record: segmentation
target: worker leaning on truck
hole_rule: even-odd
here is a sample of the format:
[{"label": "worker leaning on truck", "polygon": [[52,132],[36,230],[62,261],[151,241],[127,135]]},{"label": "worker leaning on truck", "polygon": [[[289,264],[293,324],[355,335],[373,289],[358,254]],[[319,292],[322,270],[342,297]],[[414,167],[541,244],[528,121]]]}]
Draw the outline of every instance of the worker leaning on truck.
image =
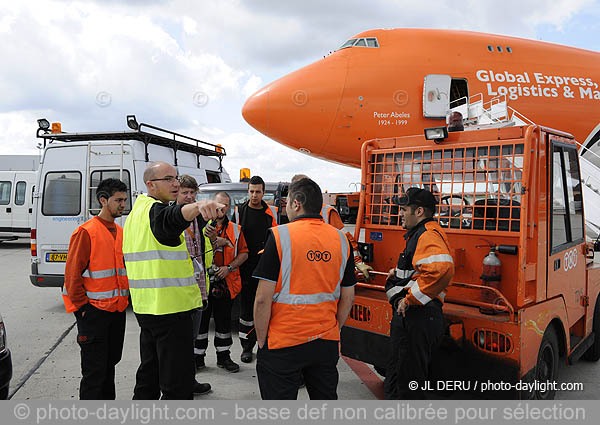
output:
[{"label": "worker leaning on truck", "polygon": [[[325,223],[329,224],[338,229],[343,231],[345,226],[338,212],[335,207],[322,203],[321,215]],[[364,278],[369,279],[369,271],[373,271],[372,267],[364,263],[358,249],[358,244],[352,235],[348,232],[345,233],[352,246],[354,258],[354,264],[357,270],[361,272],[366,277]],[[308,178],[308,176],[301,174],[297,174],[292,177],[291,184],[304,178]]]},{"label": "worker leaning on truck", "polygon": [[65,270],[65,280],[62,294],[67,313],[74,312],[78,330],[77,341],[81,350],[81,365],[82,377],[79,391],[80,399],[95,399],[114,400],[116,396],[115,385],[115,366],[121,359],[123,346],[126,320],[124,311],[128,304],[129,289],[122,251],[123,229],[113,220],[123,214],[127,199],[127,187],[121,180],[110,178],[100,182],[97,188],[96,197],[102,207],[99,214],[78,227],[71,236]]},{"label": "worker leaning on truck", "polygon": [[[393,315],[390,327],[390,356],[386,371],[384,390],[386,399],[424,399],[424,393],[421,389],[428,376],[428,370],[432,352],[441,339],[444,331],[444,321],[442,306],[446,288],[454,275],[454,265],[446,235],[437,222],[432,218],[438,201],[429,190],[413,187],[397,200],[400,216],[407,231],[405,235],[406,245],[404,252],[399,256],[397,268],[390,270],[385,288],[387,297],[392,306]],[[409,384],[418,383],[417,389],[409,388]]]}]

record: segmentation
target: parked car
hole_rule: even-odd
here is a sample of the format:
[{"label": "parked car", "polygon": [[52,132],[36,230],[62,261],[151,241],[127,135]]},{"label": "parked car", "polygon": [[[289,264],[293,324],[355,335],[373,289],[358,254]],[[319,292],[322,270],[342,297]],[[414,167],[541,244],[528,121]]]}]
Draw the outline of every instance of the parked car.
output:
[{"label": "parked car", "polygon": [[8,399],[10,378],[12,378],[12,363],[10,350],[8,348],[6,338],[6,329],[1,314],[0,315],[0,400],[4,400]]}]

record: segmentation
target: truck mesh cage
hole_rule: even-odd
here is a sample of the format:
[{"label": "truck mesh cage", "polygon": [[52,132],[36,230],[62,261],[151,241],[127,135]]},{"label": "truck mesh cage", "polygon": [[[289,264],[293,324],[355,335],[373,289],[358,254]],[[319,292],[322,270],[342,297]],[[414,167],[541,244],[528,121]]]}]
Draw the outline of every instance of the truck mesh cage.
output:
[{"label": "truck mesh cage", "polygon": [[369,164],[367,179],[365,222],[372,225],[401,226],[398,207],[395,203],[411,186],[430,190],[438,200],[434,217],[442,227],[473,230],[518,232],[520,228],[520,210],[522,189],[524,150],[524,144],[500,143],[480,146],[414,150],[405,148],[373,149],[366,154]]}]

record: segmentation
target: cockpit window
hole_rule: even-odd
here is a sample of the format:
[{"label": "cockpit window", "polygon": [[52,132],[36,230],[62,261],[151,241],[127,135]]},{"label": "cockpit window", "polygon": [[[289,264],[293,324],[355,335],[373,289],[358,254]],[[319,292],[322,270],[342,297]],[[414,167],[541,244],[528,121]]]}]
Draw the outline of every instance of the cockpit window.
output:
[{"label": "cockpit window", "polygon": [[376,38],[368,38],[366,39],[367,43],[367,46],[370,47],[378,48],[379,47],[378,42]]},{"label": "cockpit window", "polygon": [[353,46],[357,39],[351,39],[347,41],[337,50],[340,50],[349,47]]},{"label": "cockpit window", "polygon": [[336,50],[339,50],[350,47],[365,47],[378,48],[379,46],[377,38],[370,37],[368,38],[360,38],[347,40],[341,47]]}]

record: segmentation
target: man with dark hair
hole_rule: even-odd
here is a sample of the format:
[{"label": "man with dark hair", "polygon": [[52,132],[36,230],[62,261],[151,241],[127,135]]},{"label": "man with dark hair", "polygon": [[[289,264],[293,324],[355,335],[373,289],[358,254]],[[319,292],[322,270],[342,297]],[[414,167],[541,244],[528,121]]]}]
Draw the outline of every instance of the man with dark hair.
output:
[{"label": "man with dark hair", "polygon": [[[217,366],[223,368],[227,371],[233,373],[238,372],[241,367],[230,358],[230,349],[233,342],[231,331],[231,315],[233,300],[240,291],[242,286],[239,268],[248,257],[248,250],[240,226],[229,221],[227,214],[230,208],[231,198],[226,192],[216,192],[213,199],[217,202],[226,206],[218,212],[216,223],[208,224],[205,228],[205,233],[216,248],[214,252],[214,263],[218,267],[213,270],[207,308],[203,311],[199,334],[195,344],[196,366],[202,369],[205,365],[205,356],[208,345],[208,333],[211,314],[214,318],[215,330],[214,343],[217,354]],[[219,244],[220,240],[226,240],[226,244]]]},{"label": "man with dark hair", "polygon": [[249,364],[253,358],[253,349],[256,342],[256,335],[254,327],[253,308],[258,280],[252,277],[252,273],[258,262],[265,245],[268,229],[277,225],[277,208],[267,205],[263,200],[265,185],[264,180],[259,176],[253,176],[248,185],[249,200],[235,208],[234,216],[232,221],[240,226],[248,248],[248,259],[241,265],[240,270],[242,285],[240,300],[239,335],[242,348],[241,361]]},{"label": "man with dark hair", "polygon": [[124,311],[128,304],[129,288],[122,253],[123,229],[113,221],[121,216],[127,201],[127,187],[121,180],[110,178],[100,182],[96,191],[96,196],[101,206],[99,214],[77,228],[71,236],[65,270],[65,280],[62,295],[67,313],[74,312],[78,330],[77,340],[81,351],[81,365],[82,377],[79,391],[80,399],[93,399],[114,400],[116,396],[115,385],[115,366],[121,360],[126,320]]},{"label": "man with dark hair", "polygon": [[[425,189],[413,187],[407,190],[404,196],[394,200],[399,206],[399,214],[407,231],[405,235],[406,245],[404,252],[399,256],[397,268],[390,270],[385,286],[387,298],[392,306],[393,314],[390,329],[390,341],[391,347],[384,385],[385,399],[424,399],[423,384],[428,378],[429,366],[432,352],[441,339],[444,331],[444,321],[442,306],[446,288],[454,275],[454,266],[450,248],[446,235],[439,225],[432,217],[438,202],[432,193]],[[418,384],[414,390],[408,386],[414,382]]]},{"label": "man with dark hair", "polygon": [[192,399],[194,388],[193,328],[192,311],[202,306],[202,295],[196,279],[193,263],[188,252],[183,233],[197,216],[202,215],[202,219],[198,219],[202,227],[210,220],[217,217],[217,210],[223,206],[213,201],[204,200],[183,205],[170,205],[177,197],[180,187],[176,167],[164,162],[153,162],[147,168],[143,174],[149,195],[139,194],[125,225],[123,235],[123,250],[129,278],[132,306],[140,328],[140,365],[137,371],[133,399],[158,399],[162,395],[162,399]]},{"label": "man with dark hair", "polygon": [[303,376],[310,399],[337,399],[339,344],[339,334],[353,304],[355,279],[351,247],[344,233],[325,223],[320,215],[322,200],[321,188],[313,181],[305,177],[291,184],[288,195],[287,210],[290,223],[271,229],[263,254],[254,273],[259,282],[254,309],[255,324],[258,341],[257,372],[262,399],[295,399]]}]

